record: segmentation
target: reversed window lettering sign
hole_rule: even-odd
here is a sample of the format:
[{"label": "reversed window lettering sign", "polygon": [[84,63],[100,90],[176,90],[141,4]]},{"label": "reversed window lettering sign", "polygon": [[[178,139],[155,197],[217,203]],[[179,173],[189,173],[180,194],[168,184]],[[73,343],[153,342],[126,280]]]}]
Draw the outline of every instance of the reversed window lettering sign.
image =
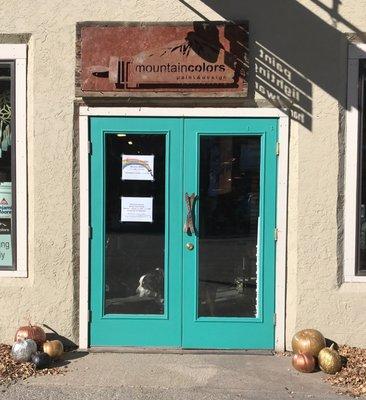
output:
[{"label": "reversed window lettering sign", "polygon": [[153,222],[153,197],[121,197],[121,222]]},{"label": "reversed window lettering sign", "polygon": [[122,154],[122,180],[133,180],[154,181],[154,156],[152,155],[147,156],[139,155],[130,155]]}]

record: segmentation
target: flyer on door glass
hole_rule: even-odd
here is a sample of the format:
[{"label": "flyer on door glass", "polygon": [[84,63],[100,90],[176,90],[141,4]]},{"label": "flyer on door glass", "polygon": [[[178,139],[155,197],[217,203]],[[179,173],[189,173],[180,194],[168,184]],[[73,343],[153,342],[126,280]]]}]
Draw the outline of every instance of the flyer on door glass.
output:
[{"label": "flyer on door glass", "polygon": [[153,197],[121,197],[121,222],[153,222]]},{"label": "flyer on door glass", "polygon": [[154,181],[154,155],[130,155],[122,154],[122,180],[133,180]]}]

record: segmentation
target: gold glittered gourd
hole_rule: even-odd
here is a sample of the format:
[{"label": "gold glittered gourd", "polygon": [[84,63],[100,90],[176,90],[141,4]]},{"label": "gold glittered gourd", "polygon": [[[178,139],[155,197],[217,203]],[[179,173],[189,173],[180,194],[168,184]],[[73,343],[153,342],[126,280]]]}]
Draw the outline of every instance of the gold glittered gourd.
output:
[{"label": "gold glittered gourd", "polygon": [[292,343],[292,348],[295,353],[309,353],[316,357],[317,357],[321,349],[325,348],[326,344],[324,336],[318,331],[314,329],[306,329],[298,332],[293,336]]},{"label": "gold glittered gourd", "polygon": [[340,371],[342,367],[342,363],[341,358],[337,351],[333,348],[334,344],[333,344],[328,348],[329,347],[324,348],[319,352],[318,359],[319,366],[322,371],[328,374],[334,374]]}]

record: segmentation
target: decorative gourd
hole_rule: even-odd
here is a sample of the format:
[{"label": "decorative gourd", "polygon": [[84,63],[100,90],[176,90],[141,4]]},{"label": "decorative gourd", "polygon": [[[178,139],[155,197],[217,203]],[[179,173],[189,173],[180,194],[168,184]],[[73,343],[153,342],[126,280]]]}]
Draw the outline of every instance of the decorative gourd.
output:
[{"label": "decorative gourd", "polygon": [[37,349],[37,344],[32,339],[28,339],[22,340],[22,339],[15,342],[12,347],[11,354],[15,362],[26,362],[30,361],[32,354],[36,353]]},{"label": "decorative gourd", "polygon": [[308,353],[300,353],[294,355],[292,360],[292,364],[295,369],[301,372],[305,373],[309,373],[314,371],[316,366],[316,362],[315,358],[312,354]]},{"label": "decorative gourd", "polygon": [[43,343],[46,341],[46,333],[41,327],[34,325],[29,324],[28,326],[24,326],[19,328],[16,333],[15,337],[15,341],[19,340],[20,339],[30,339],[34,340],[39,348],[42,348]]},{"label": "decorative gourd", "polygon": [[326,345],[325,339],[323,335],[319,331],[312,329],[306,329],[296,333],[293,337],[292,342],[292,348],[295,353],[309,353],[316,357],[317,357],[321,349],[327,346]]},{"label": "decorative gourd", "polygon": [[43,345],[43,351],[53,358],[60,358],[63,353],[63,345],[61,341],[57,340],[54,340],[50,341],[46,341]]},{"label": "decorative gourd", "polygon": [[40,369],[45,368],[49,366],[51,362],[51,358],[50,357],[47,353],[38,351],[36,353],[32,354],[31,359],[32,363],[36,366],[37,369]]},{"label": "decorative gourd", "polygon": [[328,374],[335,374],[335,373],[340,371],[342,367],[342,361],[340,356],[336,350],[334,348],[334,344],[333,344],[329,347],[323,348],[319,353],[318,358],[319,366],[322,371]]}]

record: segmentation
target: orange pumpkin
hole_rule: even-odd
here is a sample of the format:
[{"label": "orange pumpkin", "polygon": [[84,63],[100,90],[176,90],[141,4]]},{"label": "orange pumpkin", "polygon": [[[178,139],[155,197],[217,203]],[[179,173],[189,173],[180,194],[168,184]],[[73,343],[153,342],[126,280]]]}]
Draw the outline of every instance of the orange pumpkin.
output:
[{"label": "orange pumpkin", "polygon": [[34,325],[29,324],[28,326],[24,326],[19,328],[16,333],[15,337],[15,341],[21,340],[30,339],[34,340],[36,343],[38,348],[42,348],[43,343],[46,341],[46,333],[41,327]]},{"label": "orange pumpkin", "polygon": [[54,340],[50,341],[46,341],[43,345],[43,351],[53,358],[60,358],[63,353],[63,345],[61,341],[57,340]]}]

